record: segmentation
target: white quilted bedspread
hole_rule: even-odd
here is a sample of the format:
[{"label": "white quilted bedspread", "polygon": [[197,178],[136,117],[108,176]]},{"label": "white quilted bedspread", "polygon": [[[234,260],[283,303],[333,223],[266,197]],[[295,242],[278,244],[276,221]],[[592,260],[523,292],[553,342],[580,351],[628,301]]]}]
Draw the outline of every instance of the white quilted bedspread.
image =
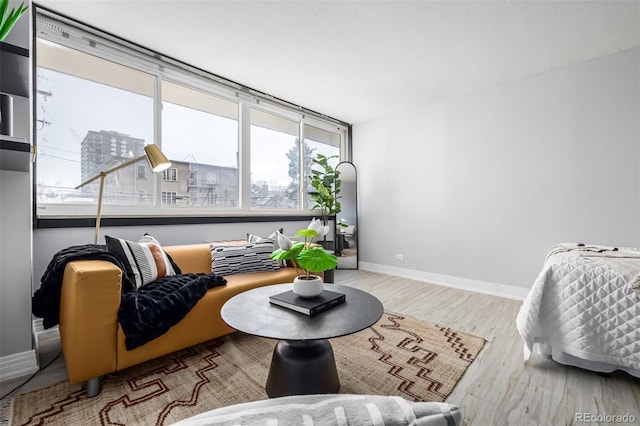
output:
[{"label": "white quilted bedspread", "polygon": [[[624,272],[617,271],[614,258],[587,257],[571,252],[565,252],[548,257],[543,268],[523,303],[517,316],[516,326],[525,343],[525,360],[529,357],[535,343],[546,344],[569,355],[589,361],[611,364],[640,371],[640,294],[632,289],[628,279],[630,260],[625,258]],[[637,267],[640,274],[640,259],[637,259]]]}]

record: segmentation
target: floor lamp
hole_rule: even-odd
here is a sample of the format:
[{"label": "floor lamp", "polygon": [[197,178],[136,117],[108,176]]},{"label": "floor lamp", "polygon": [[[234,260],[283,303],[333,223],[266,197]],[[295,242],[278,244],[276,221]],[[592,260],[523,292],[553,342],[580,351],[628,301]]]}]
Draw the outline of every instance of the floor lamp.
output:
[{"label": "floor lamp", "polygon": [[118,170],[135,163],[146,157],[154,173],[160,172],[170,167],[171,163],[155,144],[149,144],[144,147],[145,155],[140,156],[124,162],[110,169],[101,172],[97,175],[78,185],[75,189],[78,189],[100,178],[100,182],[97,213],[95,231],[94,244],[98,244],[99,232],[101,217],[101,211],[103,194],[104,182],[106,176]]}]

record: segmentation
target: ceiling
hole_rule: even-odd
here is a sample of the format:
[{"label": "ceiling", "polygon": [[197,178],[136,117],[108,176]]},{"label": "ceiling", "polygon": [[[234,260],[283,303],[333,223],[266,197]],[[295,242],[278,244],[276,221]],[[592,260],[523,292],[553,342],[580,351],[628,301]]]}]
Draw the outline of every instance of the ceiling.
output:
[{"label": "ceiling", "polygon": [[268,94],[350,123],[362,122],[448,97],[468,93],[566,66],[640,45],[640,1],[284,1],[205,1],[71,0],[35,0],[38,4],[161,53]]}]

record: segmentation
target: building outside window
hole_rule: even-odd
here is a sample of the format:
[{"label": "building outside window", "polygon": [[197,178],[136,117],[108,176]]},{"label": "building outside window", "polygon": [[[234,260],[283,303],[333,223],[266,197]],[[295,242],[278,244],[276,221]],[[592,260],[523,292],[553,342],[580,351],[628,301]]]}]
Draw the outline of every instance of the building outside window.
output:
[{"label": "building outside window", "polygon": [[[164,60],[137,50],[82,25],[39,10],[36,21],[37,160],[35,165],[37,216],[43,218],[54,216],[84,216],[94,213],[98,195],[97,181],[76,191],[75,186],[102,171],[144,154],[145,144],[156,143],[172,162],[172,167],[157,175],[151,172],[145,160],[114,172],[105,182],[103,214],[120,215],[174,215],[177,209],[187,209],[179,215],[202,214],[200,210],[263,214],[274,212],[306,212],[310,205],[305,196],[313,156],[319,153],[346,158],[346,124],[309,113],[300,112],[300,108],[262,100],[234,83],[200,72],[196,74],[188,65]],[[247,123],[247,131],[240,132],[241,123]],[[148,208],[139,212],[133,208]]]}]

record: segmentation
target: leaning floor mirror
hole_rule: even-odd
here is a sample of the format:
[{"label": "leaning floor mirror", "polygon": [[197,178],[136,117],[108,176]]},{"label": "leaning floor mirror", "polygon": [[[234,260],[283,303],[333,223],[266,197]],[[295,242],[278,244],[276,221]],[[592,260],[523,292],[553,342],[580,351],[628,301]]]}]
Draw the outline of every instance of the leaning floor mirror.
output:
[{"label": "leaning floor mirror", "polygon": [[338,257],[338,262],[337,269],[358,269],[358,238],[357,215],[357,176],[356,167],[350,162],[341,162],[336,167],[341,183],[339,189],[336,194],[341,205],[341,211],[336,214],[336,254]]}]

